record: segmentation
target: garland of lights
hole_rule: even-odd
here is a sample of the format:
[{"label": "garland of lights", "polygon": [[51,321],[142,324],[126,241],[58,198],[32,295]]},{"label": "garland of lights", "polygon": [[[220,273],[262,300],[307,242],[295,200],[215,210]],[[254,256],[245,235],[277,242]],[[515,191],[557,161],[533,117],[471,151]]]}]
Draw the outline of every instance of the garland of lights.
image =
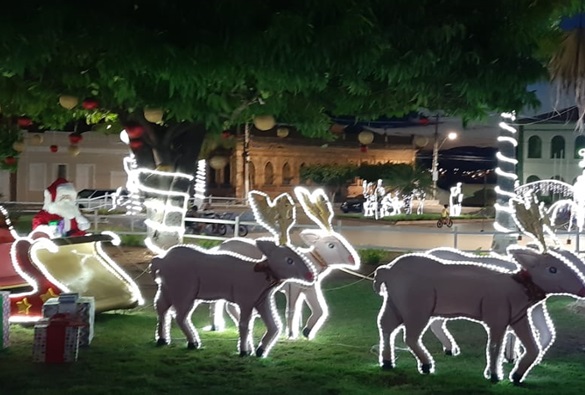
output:
[{"label": "garland of lights", "polygon": [[[515,230],[507,227],[507,225],[500,223],[500,219],[506,214],[512,214],[509,208],[505,203],[512,197],[516,196],[513,190],[503,189],[498,185],[495,189],[497,201],[494,205],[496,212],[494,227],[497,231],[507,233]],[[518,131],[507,122],[515,122],[515,113],[501,113],[502,121],[498,124],[502,130],[496,141],[502,144],[510,144],[513,148],[517,147],[516,131]],[[497,152],[497,157],[500,164],[495,171],[498,176],[515,182],[518,178],[515,171],[515,167],[518,162],[515,158],[504,156],[501,152]],[[501,201],[505,204],[500,204]]]},{"label": "garland of lights", "polygon": [[206,189],[206,169],[207,165],[205,160],[203,159],[198,161],[196,174],[195,178],[194,189],[194,204],[200,211],[202,208],[202,206],[205,199]]},{"label": "garland of lights", "polygon": [[[220,300],[228,300],[240,306],[240,333],[238,347],[241,355],[247,355],[253,343],[250,322],[252,318],[252,308],[256,309],[263,320],[267,329],[261,344],[256,351],[257,356],[266,357],[275,343],[281,331],[282,327],[276,308],[274,295],[284,282],[296,282],[306,286],[313,285],[316,271],[311,261],[290,244],[289,232],[295,222],[296,212],[291,197],[287,194],[280,195],[273,201],[264,193],[253,191],[247,196],[257,221],[275,234],[274,240],[256,240],[255,246],[262,252],[263,258],[254,259],[236,252],[217,249],[208,250],[191,245],[180,245],[172,247],[152,260],[151,271],[159,287],[155,301],[158,318],[156,335],[158,344],[167,344],[170,329],[169,310],[173,306],[178,324],[187,337],[189,348],[198,348],[201,343],[198,333],[191,321],[191,314],[199,303]],[[191,284],[204,284],[204,288],[198,288],[194,293]],[[190,278],[194,281],[184,282],[186,277]],[[211,294],[214,300],[206,300]],[[183,289],[187,285],[190,291]],[[272,278],[275,274],[280,278]]]}]

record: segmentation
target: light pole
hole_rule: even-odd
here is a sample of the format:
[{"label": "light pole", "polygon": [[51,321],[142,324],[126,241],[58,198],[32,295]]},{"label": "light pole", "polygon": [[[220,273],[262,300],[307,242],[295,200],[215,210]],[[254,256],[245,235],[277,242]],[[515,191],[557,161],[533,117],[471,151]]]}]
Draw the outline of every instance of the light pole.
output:
[{"label": "light pole", "polygon": [[438,170],[438,160],[439,150],[444,143],[447,139],[452,140],[457,139],[457,133],[451,131],[439,144],[439,127],[438,129],[439,121],[439,115],[436,115],[434,138],[433,154],[432,159],[432,197],[434,201],[437,197],[437,192]]}]

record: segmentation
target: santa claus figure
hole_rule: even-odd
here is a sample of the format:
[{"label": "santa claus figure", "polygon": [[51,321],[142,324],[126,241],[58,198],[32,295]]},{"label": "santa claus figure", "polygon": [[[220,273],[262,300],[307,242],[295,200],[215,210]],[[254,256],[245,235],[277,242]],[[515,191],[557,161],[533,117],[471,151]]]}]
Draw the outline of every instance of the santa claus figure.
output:
[{"label": "santa claus figure", "polygon": [[86,234],[85,230],[89,229],[90,223],[80,212],[76,202],[77,197],[77,193],[72,183],[63,178],[57,178],[44,192],[44,202],[43,209],[34,216],[32,223],[33,229],[41,225],[55,225],[57,237],[69,237],[82,236]]}]

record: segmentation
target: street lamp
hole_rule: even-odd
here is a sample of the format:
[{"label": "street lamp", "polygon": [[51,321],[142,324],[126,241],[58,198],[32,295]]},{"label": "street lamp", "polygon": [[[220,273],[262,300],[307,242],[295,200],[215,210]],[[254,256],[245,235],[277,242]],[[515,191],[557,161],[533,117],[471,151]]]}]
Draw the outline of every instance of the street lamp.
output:
[{"label": "street lamp", "polygon": [[458,137],[456,132],[449,132],[445,138],[439,143],[438,123],[439,117],[437,114],[436,119],[434,138],[434,143],[432,161],[432,194],[433,200],[436,199],[437,192],[438,170],[438,158],[439,150],[442,146],[446,140],[454,140]]}]

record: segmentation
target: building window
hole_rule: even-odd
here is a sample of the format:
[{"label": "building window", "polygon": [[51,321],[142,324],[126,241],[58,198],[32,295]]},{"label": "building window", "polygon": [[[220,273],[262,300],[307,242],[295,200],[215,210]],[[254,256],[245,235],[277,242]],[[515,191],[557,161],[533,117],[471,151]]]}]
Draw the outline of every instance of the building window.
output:
[{"label": "building window", "polygon": [[271,162],[269,162],[265,165],[264,174],[264,184],[267,185],[273,185],[274,181],[274,171]]},{"label": "building window", "polygon": [[564,178],[559,175],[556,175],[552,177],[552,180],[555,180],[564,182]]},{"label": "building window", "polygon": [[577,159],[581,159],[581,155],[580,157],[579,152],[581,149],[585,149],[585,137],[584,135],[580,135],[576,137],[575,142],[574,158]]},{"label": "building window", "polygon": [[563,137],[561,136],[556,136],[552,138],[551,143],[551,153],[550,157],[553,158],[564,158],[565,156],[565,141]]},{"label": "building window", "polygon": [[541,158],[542,154],[542,141],[540,137],[538,136],[531,136],[528,141],[528,158]]},{"label": "building window", "polygon": [[282,171],[282,184],[285,185],[290,185],[292,180],[291,173],[291,168],[287,161],[284,165]]},{"label": "building window", "polygon": [[539,177],[535,175],[533,175],[529,176],[526,180],[526,183],[529,183],[539,181],[540,179]]},{"label": "building window", "polygon": [[57,164],[56,169],[56,177],[54,178],[63,178],[68,180],[69,179],[68,174],[68,166],[65,164]]}]

